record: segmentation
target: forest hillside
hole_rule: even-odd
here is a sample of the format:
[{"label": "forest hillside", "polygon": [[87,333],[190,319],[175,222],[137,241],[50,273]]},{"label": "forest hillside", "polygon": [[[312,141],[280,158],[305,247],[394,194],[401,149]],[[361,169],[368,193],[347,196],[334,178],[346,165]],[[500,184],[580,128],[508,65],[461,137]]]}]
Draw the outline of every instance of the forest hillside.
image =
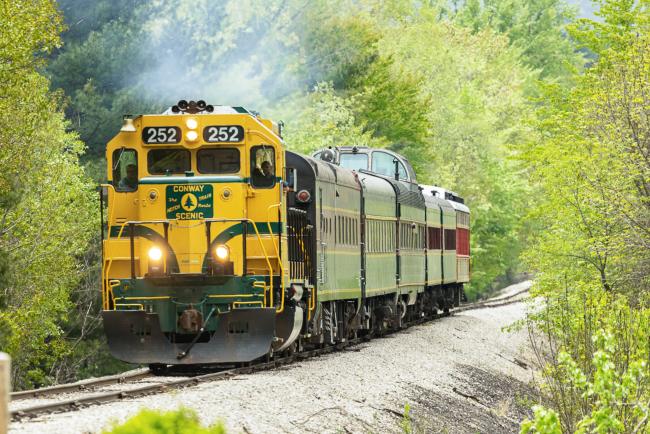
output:
[{"label": "forest hillside", "polygon": [[520,326],[531,328],[544,378],[535,419],[524,426],[527,431],[647,431],[650,411],[648,282],[650,227],[649,13],[647,0],[607,0],[569,5],[560,0],[468,0],[460,2],[392,0],[280,1],[59,0],[2,1],[0,34],[0,348],[12,355],[14,388],[28,388],[127,369],[107,355],[99,317],[100,221],[96,185],[106,179],[104,145],[119,129],[124,114],[159,113],[180,99],[203,99],[212,104],[244,106],[284,123],[288,148],[305,153],[328,146],[357,145],[389,148],[406,156],[415,167],[419,182],[446,186],[463,197],[472,210],[472,281],[466,291],[470,300],[484,297],[523,271],[534,273],[537,306]]}]

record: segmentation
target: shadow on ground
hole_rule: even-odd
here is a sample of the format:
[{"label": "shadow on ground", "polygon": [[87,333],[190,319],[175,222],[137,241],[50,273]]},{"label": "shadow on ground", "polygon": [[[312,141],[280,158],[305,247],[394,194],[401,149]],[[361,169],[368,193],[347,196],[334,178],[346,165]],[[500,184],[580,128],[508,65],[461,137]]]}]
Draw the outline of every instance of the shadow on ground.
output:
[{"label": "shadow on ground", "polygon": [[[519,424],[524,418],[532,416],[529,403],[536,398],[536,393],[531,386],[509,376],[466,365],[457,365],[454,375],[454,386],[446,389],[432,390],[413,384],[409,386],[410,391],[407,400],[410,406],[411,429],[413,433],[515,433],[519,431]],[[397,423],[403,426],[403,420]]]}]

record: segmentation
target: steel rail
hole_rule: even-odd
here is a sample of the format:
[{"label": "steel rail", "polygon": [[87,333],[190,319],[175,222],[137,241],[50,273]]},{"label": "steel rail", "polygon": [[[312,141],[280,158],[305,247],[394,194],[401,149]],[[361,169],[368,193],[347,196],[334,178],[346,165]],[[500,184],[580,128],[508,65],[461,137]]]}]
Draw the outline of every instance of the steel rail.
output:
[{"label": "steel rail", "polygon": [[502,297],[463,304],[458,307],[453,309],[452,313],[459,313],[464,311],[478,309],[483,308],[498,307],[522,301],[522,299],[515,298],[518,297],[525,293],[529,292],[529,287],[504,297]]},{"label": "steel rail", "polygon": [[[369,341],[374,337],[380,337],[398,333],[402,330],[429,322],[436,319],[469,310],[485,308],[492,308],[522,302],[521,298],[515,298],[529,291],[525,289],[514,294],[494,300],[470,303],[452,309],[446,314],[434,314],[413,320],[400,329],[392,330],[372,336],[363,336],[325,347],[308,350],[268,361],[253,362],[244,366],[169,381],[164,383],[147,385],[127,390],[104,392],[50,403],[40,404],[10,411],[12,421],[19,421],[26,418],[48,413],[74,411],[84,407],[152,394],[160,393],[170,390],[194,386],[206,382],[230,379],[235,376],[271,369],[291,363],[297,360],[302,360],[323,355],[342,350]],[[89,390],[88,383],[93,386],[111,384],[124,383],[128,380],[134,380],[154,376],[148,370],[127,376],[124,375],[100,378],[94,381],[69,384],[15,393],[24,395],[21,399],[74,391],[82,391]]]},{"label": "steel rail", "polygon": [[91,390],[98,386],[102,386],[125,383],[125,382],[138,380],[154,376],[149,369],[140,369],[135,371],[108,376],[71,383],[29,390],[14,392],[10,394],[11,401],[15,401],[33,398],[37,398],[64,393],[84,391]]}]

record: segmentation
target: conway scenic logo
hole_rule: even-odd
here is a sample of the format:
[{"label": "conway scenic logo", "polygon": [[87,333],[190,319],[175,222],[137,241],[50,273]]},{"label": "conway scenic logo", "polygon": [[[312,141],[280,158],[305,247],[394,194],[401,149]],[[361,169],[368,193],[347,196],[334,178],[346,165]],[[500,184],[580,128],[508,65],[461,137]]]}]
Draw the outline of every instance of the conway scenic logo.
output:
[{"label": "conway scenic logo", "polygon": [[166,187],[166,213],[168,219],[191,220],[209,218],[213,218],[213,189],[211,185],[170,185]]}]

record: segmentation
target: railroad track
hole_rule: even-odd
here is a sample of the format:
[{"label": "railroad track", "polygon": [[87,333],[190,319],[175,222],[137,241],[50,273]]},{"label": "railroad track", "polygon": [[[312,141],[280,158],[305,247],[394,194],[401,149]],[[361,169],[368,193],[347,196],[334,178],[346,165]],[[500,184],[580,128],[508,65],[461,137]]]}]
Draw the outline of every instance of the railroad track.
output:
[{"label": "railroad track", "polygon": [[510,304],[521,302],[523,298],[522,295],[529,292],[529,287],[521,290],[507,296],[490,299],[464,304],[458,307],[453,309],[452,313],[459,313],[464,311],[477,309],[484,308],[489,308],[498,307]]},{"label": "railroad track", "polygon": [[26,400],[26,399],[39,398],[66,393],[80,392],[87,391],[91,391],[98,387],[103,386],[118,384],[144,379],[154,375],[147,369],[140,369],[120,374],[66,384],[23,391],[14,392],[10,394],[11,401]]},{"label": "railroad track", "polygon": [[[306,351],[266,361],[252,363],[246,366],[242,366],[196,375],[170,379],[166,376],[163,382],[144,384],[147,379],[162,379],[147,369],[143,369],[117,375],[50,387],[11,393],[11,401],[45,398],[45,402],[41,402],[23,407],[10,410],[11,419],[15,421],[44,414],[72,411],[89,406],[184,388],[212,381],[226,380],[238,375],[249,374],[254,372],[273,369],[293,362],[334,352],[369,341],[371,337],[361,337],[331,346]],[[505,297],[466,304],[452,309],[451,314],[482,308],[492,308],[520,302],[527,288]],[[427,316],[411,322],[405,328],[422,324],[450,314]],[[114,390],[94,393],[100,388],[108,386],[129,384],[134,386],[127,389]],[[83,392],[83,396],[75,396],[64,400],[61,395]],[[398,333],[398,330],[387,334]],[[138,382],[144,382],[138,387]]]}]

